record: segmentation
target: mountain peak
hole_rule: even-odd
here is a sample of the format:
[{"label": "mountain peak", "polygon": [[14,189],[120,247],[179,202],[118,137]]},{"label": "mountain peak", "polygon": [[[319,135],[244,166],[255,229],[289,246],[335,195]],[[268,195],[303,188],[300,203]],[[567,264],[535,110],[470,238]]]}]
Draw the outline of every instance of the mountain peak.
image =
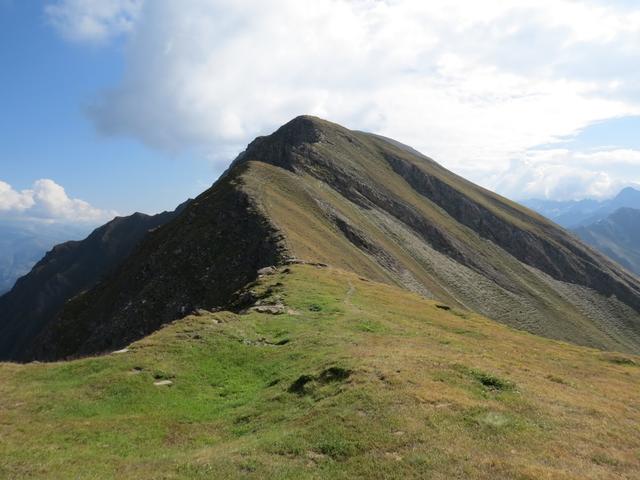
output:
[{"label": "mountain peak", "polygon": [[636,199],[640,198],[640,190],[634,188],[629,186],[623,189],[616,195],[615,199],[618,200]]},{"label": "mountain peak", "polygon": [[301,115],[294,118],[280,127],[273,133],[267,137],[263,137],[290,144],[294,146],[304,143],[317,143],[322,137],[322,131],[331,126],[338,127],[338,126],[318,117],[307,115]]},{"label": "mountain peak", "polygon": [[294,118],[269,135],[256,138],[239,157],[238,162],[244,162],[254,160],[290,170],[306,169],[320,161],[320,156],[314,153],[317,149],[318,145],[324,142],[332,152],[345,151],[345,145],[340,142],[340,138],[352,138],[349,130],[339,125],[317,117],[308,115],[302,115]]},{"label": "mountain peak", "polygon": [[296,117],[268,136],[256,138],[211,188],[189,203],[177,217],[151,233],[115,272],[94,288],[66,303],[58,316],[43,330],[26,356],[30,358],[53,359],[117,349],[192,311],[225,308],[243,309],[252,298],[251,286],[261,268],[295,261],[330,265],[357,273],[367,279],[395,285],[451,305],[475,310],[512,326],[540,334],[585,345],[640,352],[640,281],[594,252],[562,230],[524,208],[459,177],[406,146],[372,134],[350,130],[319,118],[305,115]]}]

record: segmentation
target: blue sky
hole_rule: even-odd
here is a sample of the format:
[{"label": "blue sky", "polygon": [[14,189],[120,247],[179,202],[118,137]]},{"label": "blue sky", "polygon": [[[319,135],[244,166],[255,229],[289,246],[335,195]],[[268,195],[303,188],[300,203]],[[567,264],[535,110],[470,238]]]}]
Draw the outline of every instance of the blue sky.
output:
[{"label": "blue sky", "polygon": [[136,210],[152,212],[173,208],[187,197],[198,194],[215,180],[218,170],[207,160],[185,153],[173,154],[149,148],[134,138],[102,136],[86,116],[85,108],[97,91],[117,81],[122,74],[124,40],[120,39],[107,47],[69,42],[62,38],[49,23],[41,2],[31,1],[0,2],[0,63],[3,71],[0,77],[0,179],[20,190],[30,188],[36,179],[48,178],[63,186],[71,196],[81,198],[99,208],[126,213]]},{"label": "blue sky", "polygon": [[627,116],[629,117],[616,118],[592,124],[575,136],[566,141],[559,144],[567,146],[569,148],[582,150],[599,149],[608,146],[640,150],[640,116]]},{"label": "blue sky", "polygon": [[168,210],[207,188],[251,138],[268,133],[297,114],[316,114],[350,127],[381,133],[412,145],[458,173],[512,198],[541,197],[561,199],[611,196],[624,186],[640,184],[640,7],[634,2],[524,0],[520,2],[433,1],[319,0],[311,6],[292,0],[180,0],[62,0],[34,1],[0,0],[0,217],[100,223],[114,214]]}]

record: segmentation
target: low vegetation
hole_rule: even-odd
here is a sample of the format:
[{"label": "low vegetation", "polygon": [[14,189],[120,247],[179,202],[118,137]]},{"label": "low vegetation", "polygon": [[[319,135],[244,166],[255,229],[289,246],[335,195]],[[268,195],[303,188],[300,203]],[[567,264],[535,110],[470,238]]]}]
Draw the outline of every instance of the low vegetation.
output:
[{"label": "low vegetation", "polygon": [[261,277],[251,288],[266,306],[271,296],[288,307],[283,314],[206,312],[177,321],[117,354],[48,364],[0,364],[0,478],[100,479],[105,478],[169,479],[206,478],[482,478],[535,479],[636,478],[640,468],[640,359],[630,355],[608,353],[536,337],[453,307],[445,309],[416,295],[338,270],[301,265]]}]

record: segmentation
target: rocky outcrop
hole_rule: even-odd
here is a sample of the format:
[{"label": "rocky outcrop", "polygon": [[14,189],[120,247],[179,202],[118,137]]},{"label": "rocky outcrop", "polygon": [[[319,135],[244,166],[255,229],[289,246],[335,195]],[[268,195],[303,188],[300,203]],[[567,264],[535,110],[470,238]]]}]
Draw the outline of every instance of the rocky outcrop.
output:
[{"label": "rocky outcrop", "polygon": [[[386,157],[395,172],[402,176],[415,190],[435,203],[457,221],[499,246],[524,263],[540,270],[558,280],[591,288],[607,296],[614,295],[640,312],[640,289],[626,274],[603,261],[562,231],[541,223],[535,225],[542,233],[537,234],[507,221],[481,204],[473,201],[462,192],[456,190],[437,177],[430,175],[417,166],[393,156]],[[501,208],[509,208],[508,204],[504,203]]]}]

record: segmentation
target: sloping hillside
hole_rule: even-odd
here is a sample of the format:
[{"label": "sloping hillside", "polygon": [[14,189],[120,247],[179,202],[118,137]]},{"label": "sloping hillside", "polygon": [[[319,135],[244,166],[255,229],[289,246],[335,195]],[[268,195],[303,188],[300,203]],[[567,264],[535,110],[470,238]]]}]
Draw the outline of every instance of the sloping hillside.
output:
[{"label": "sloping hillside", "polygon": [[590,346],[632,352],[640,352],[640,281],[539,215],[456,176],[410,148],[378,136],[353,131],[313,117],[298,117],[271,135],[256,139],[212,188],[193,201],[178,218],[154,232],[116,272],[91,291],[68,303],[60,317],[37,338],[27,358],[52,359],[116,349],[195,309],[227,306],[232,293],[254,278],[258,268],[296,258],[328,264],[484,314],[503,323],[538,334]]},{"label": "sloping hillside", "polygon": [[[633,479],[640,470],[640,392],[640,357],[602,352],[546,339],[505,327],[472,313],[343,271],[295,264],[260,278],[245,294],[259,304],[245,313],[202,313],[175,322],[119,353],[73,361],[43,364],[0,364],[0,478],[47,479],[92,478],[184,479],[199,478],[304,478],[563,479]],[[259,311],[283,311],[279,316]]]},{"label": "sloping hillside", "polygon": [[604,219],[590,225],[575,229],[574,233],[582,240],[637,275],[640,275],[640,210],[629,208],[621,208]]}]

